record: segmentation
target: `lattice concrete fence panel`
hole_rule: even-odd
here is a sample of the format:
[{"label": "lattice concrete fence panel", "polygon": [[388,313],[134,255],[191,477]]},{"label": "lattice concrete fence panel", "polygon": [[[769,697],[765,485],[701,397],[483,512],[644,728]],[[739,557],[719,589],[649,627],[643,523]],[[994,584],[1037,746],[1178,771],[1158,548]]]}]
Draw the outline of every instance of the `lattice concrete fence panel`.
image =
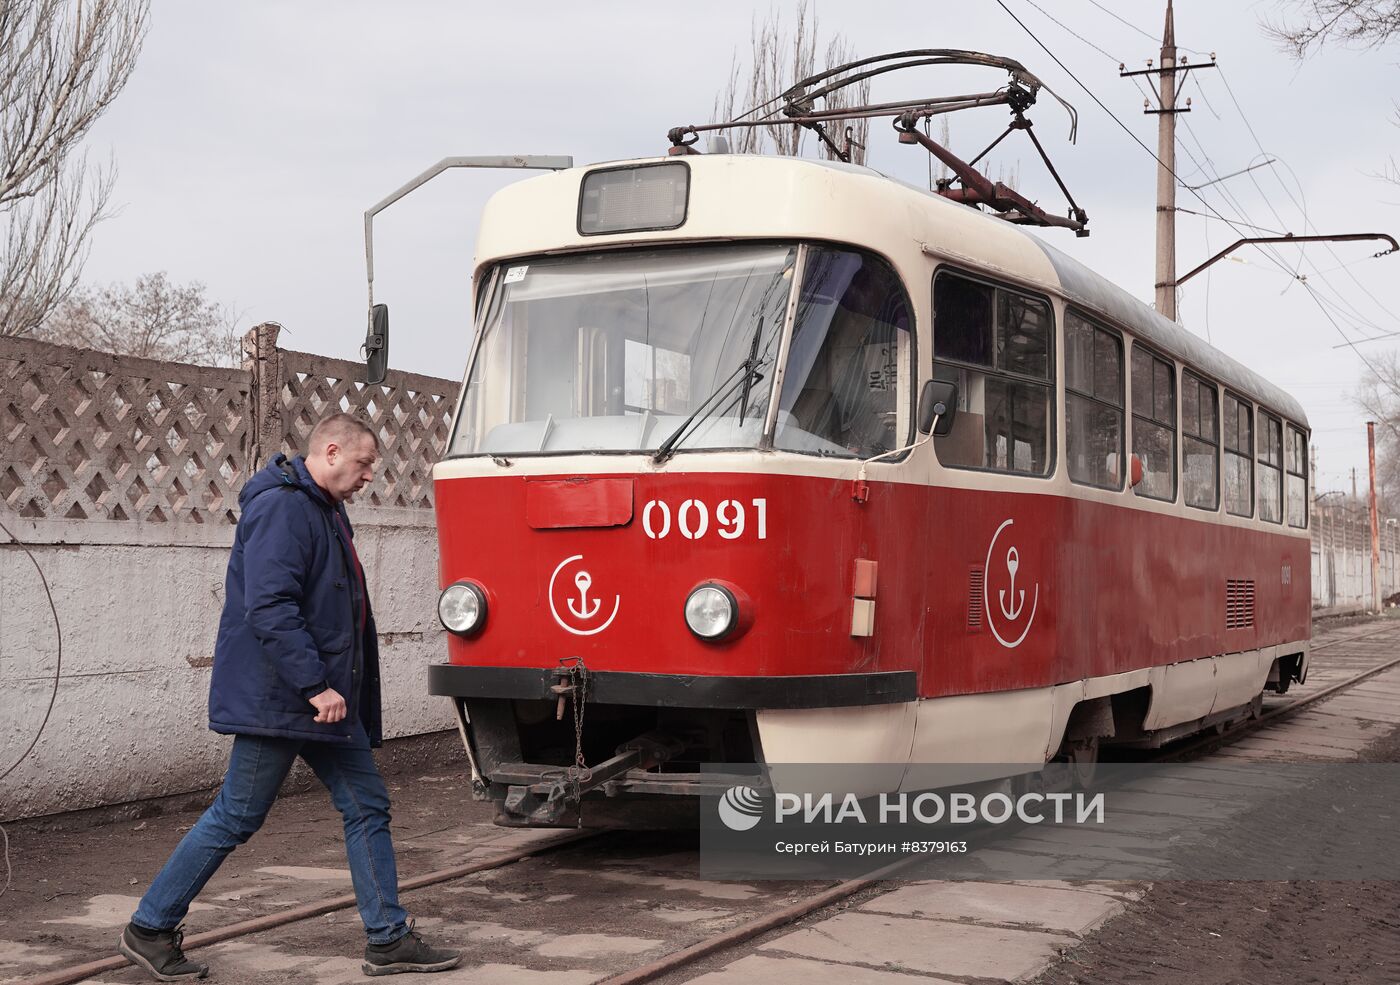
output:
[{"label": "lattice concrete fence panel", "polygon": [[242,483],[276,451],[303,452],[312,429],[323,416],[338,410],[359,413],[377,431],[383,454],[374,484],[358,498],[362,506],[407,509],[432,509],[431,470],[446,445],[459,387],[458,382],[393,371],[384,385],[368,386],[359,362],[277,349],[278,325],[253,328],[244,339],[247,359],[242,369],[203,367],[122,356],[20,339],[0,338],[0,513],[28,519],[99,520],[233,524],[237,516],[237,495]]},{"label": "lattice concrete fence panel", "polygon": [[359,415],[374,429],[381,443],[381,459],[372,485],[357,495],[359,504],[377,507],[432,509],[431,470],[445,448],[460,386],[455,382],[400,372],[391,372],[384,386],[369,386],[361,382],[365,371],[361,363],[284,350],[281,354],[282,383],[279,391],[283,450],[303,451],[314,425],[330,413],[341,410]]},{"label": "lattice concrete fence panel", "polygon": [[23,518],[130,520],[149,522],[232,523],[238,490],[247,472],[251,445],[250,374],[244,370],[203,367],[121,356],[21,339],[0,338],[0,435],[6,452],[0,460],[0,499],[5,511]]}]

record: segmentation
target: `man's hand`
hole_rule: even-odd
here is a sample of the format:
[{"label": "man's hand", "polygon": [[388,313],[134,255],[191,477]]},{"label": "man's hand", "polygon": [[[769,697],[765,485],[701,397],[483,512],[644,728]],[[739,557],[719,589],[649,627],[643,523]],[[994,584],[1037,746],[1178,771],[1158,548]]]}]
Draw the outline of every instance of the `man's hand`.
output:
[{"label": "man's hand", "polygon": [[346,716],[347,709],[344,698],[333,688],[328,689],[308,699],[317,711],[314,721],[318,723],[332,723],[342,721]]}]

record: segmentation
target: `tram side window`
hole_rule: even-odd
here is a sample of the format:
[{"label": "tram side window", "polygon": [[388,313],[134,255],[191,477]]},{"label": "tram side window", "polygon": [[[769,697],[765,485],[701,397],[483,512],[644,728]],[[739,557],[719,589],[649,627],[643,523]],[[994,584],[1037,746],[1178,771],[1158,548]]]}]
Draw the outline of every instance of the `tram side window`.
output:
[{"label": "tram side window", "polygon": [[1115,334],[1093,324],[1071,312],[1065,316],[1066,423],[1068,465],[1071,481],[1115,490],[1122,488],[1124,410],[1121,339]]},{"label": "tram side window", "polygon": [[958,382],[958,408],[950,434],[935,438],[935,452],[944,466],[1040,475],[1050,473],[1053,378],[1051,348],[1052,315],[1045,301],[942,271],[934,279],[934,376]]},{"label": "tram side window", "polygon": [[1218,396],[1215,386],[1198,377],[1188,370],[1182,373],[1183,484],[1186,505],[1209,510],[1217,510],[1219,503],[1219,451]]},{"label": "tram side window", "polygon": [[1306,528],[1308,520],[1308,496],[1307,492],[1308,474],[1307,436],[1301,431],[1291,425],[1287,428],[1286,461],[1286,496],[1287,522],[1293,527]]},{"label": "tram side window", "polygon": [[775,443],[778,449],[827,456],[869,458],[907,445],[912,406],[910,381],[912,308],[900,278],[884,260],[854,251],[812,247],[809,251],[784,380]]},{"label": "tram side window", "polygon": [[1282,458],[1282,425],[1279,419],[1261,412],[1260,419],[1258,461],[1259,507],[1259,519],[1273,523],[1281,523],[1283,507]]},{"label": "tram side window", "polygon": [[1135,344],[1132,356],[1133,422],[1133,451],[1143,465],[1143,478],[1135,489],[1139,496],[1174,502],[1176,494],[1176,419],[1175,366]]},{"label": "tram side window", "polygon": [[1225,491],[1227,512],[1235,515],[1251,516],[1253,512],[1253,411],[1249,404],[1227,394],[1225,400],[1224,431],[1225,455]]}]

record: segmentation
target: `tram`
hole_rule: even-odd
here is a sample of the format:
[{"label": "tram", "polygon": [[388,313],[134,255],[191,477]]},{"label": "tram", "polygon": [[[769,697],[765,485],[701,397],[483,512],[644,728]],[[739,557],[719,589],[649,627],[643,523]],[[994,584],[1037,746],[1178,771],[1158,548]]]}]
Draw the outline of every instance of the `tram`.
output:
[{"label": "tram", "polygon": [[1090,763],[1106,745],[1152,746],[1257,712],[1263,692],[1306,680],[1310,636],[1308,422],[1297,400],[1018,225],[852,164],[756,155],[686,154],[559,170],[510,185],[490,198],[481,222],[474,277],[477,316],[466,376],[447,449],[433,471],[447,660],[430,667],[430,692],[453,702],[478,796],[495,801],[499,824],[572,824],[588,803],[629,809],[712,791],[700,764],[867,763],[859,796],[916,787],[921,763]]}]

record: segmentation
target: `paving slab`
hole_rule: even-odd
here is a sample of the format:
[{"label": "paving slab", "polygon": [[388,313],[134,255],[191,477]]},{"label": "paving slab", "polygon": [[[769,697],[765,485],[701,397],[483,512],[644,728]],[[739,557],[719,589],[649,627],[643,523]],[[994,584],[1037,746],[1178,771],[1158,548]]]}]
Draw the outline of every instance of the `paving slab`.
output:
[{"label": "paving slab", "polygon": [[579,876],[591,881],[600,878],[613,882],[641,887],[653,887],[662,889],[669,893],[690,894],[710,899],[731,900],[744,900],[766,895],[754,887],[740,883],[661,876],[644,875],[627,872],[558,868],[558,874]]},{"label": "paving slab", "polygon": [[1382,724],[1365,722],[1334,716],[1308,713],[1294,720],[1298,726],[1305,728],[1310,733],[1317,733],[1364,740],[1373,742],[1386,737],[1393,732],[1391,728]]},{"label": "paving slab", "polygon": [[1279,740],[1286,743],[1290,735],[1298,740],[1359,751],[1372,744],[1382,737],[1382,733],[1370,732],[1360,729],[1339,729],[1310,722],[1300,722],[1289,729],[1261,729],[1253,735],[1256,739]]},{"label": "paving slab", "polygon": [[352,880],[351,871],[347,868],[336,868],[301,866],[268,866],[257,869],[258,873],[295,880],[351,884]]},{"label": "paving slab", "polygon": [[910,971],[955,978],[968,977],[1023,981],[1034,977],[1076,940],[1068,935],[849,911],[759,946],[761,951],[790,953],[800,957],[899,972]]},{"label": "paving slab", "polygon": [[1345,693],[1337,697],[1331,699],[1319,706],[1319,711],[1329,711],[1355,715],[1359,718],[1392,723],[1400,723],[1400,703],[1356,696]]},{"label": "paving slab", "polygon": [[1066,889],[1102,895],[1128,902],[1134,902],[1141,898],[1151,887],[1151,883],[1120,881],[1083,881],[1073,882],[1062,880],[1023,880],[1008,884],[1043,888]]},{"label": "paving slab", "polygon": [[[227,942],[196,952],[194,956],[209,963],[211,967],[210,978],[233,983],[254,976],[280,972],[286,981],[309,985],[358,985],[366,980],[362,970],[363,957],[356,955],[317,955],[240,940]],[[585,985],[607,976],[608,972],[583,969],[545,970],[504,963],[473,964],[465,962],[459,968],[433,974],[432,985]]]},{"label": "paving slab", "polygon": [[1129,792],[1112,798],[1111,807],[1114,812],[1131,812],[1197,819],[1227,819],[1239,811],[1240,806],[1226,801],[1184,796],[1150,793]]},{"label": "paving slab", "polygon": [[815,985],[819,983],[838,982],[842,985],[957,985],[947,980],[920,974],[910,974],[843,964],[837,964],[792,957],[775,957],[755,954],[747,956],[716,971],[688,980],[689,985]]},{"label": "paving slab", "polygon": [[1036,929],[1070,933],[1081,937],[1125,909],[1123,902],[1104,895],[1072,889],[1040,887],[1005,883],[973,883],[927,882],[907,886],[881,896],[860,907],[861,911],[965,922],[1016,925]]},{"label": "paving slab", "polygon": [[[82,913],[73,913],[67,916],[43,921],[44,924],[58,924],[97,928],[120,928],[129,922],[140,901],[140,897],[115,894],[102,894],[89,898],[83,905]],[[225,907],[195,901],[190,906],[190,912],[225,910]]]},{"label": "paving slab", "polygon": [[1342,762],[1354,760],[1357,753],[1365,746],[1354,744],[1348,747],[1315,740],[1312,736],[1300,735],[1291,738],[1243,739],[1231,746],[1236,749],[1276,753],[1281,756],[1308,756],[1324,760]]}]

